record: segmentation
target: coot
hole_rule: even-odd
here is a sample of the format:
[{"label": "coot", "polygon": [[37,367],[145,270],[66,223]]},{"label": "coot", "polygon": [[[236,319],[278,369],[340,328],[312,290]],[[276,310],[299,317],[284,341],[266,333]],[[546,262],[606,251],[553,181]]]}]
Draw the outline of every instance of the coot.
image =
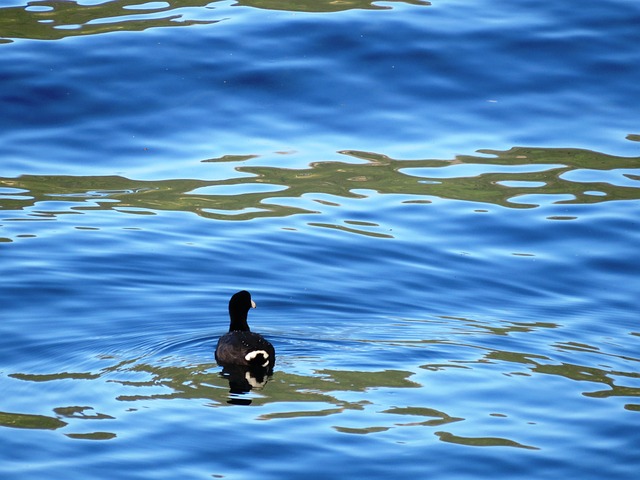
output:
[{"label": "coot", "polygon": [[263,368],[271,370],[275,363],[275,350],[271,343],[261,335],[250,331],[247,321],[248,311],[256,306],[248,291],[243,290],[233,295],[229,303],[230,327],[228,332],[219,339],[215,354],[216,361],[221,365],[236,365]]}]

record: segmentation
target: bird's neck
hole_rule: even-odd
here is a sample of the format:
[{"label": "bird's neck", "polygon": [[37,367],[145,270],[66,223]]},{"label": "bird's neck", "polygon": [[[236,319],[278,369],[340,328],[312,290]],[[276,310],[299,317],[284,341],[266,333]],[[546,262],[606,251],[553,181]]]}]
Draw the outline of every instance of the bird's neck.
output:
[{"label": "bird's neck", "polygon": [[242,314],[242,313],[235,312],[231,316],[230,328],[229,331],[250,331],[247,320],[247,313]]}]

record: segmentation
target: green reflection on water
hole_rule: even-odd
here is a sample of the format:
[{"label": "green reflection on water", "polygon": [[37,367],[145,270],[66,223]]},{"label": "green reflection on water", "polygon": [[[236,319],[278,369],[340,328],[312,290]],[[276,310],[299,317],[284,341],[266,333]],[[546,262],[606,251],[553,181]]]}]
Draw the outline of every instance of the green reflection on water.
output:
[{"label": "green reflection on water", "polygon": [[116,438],[116,434],[109,432],[94,432],[90,433],[71,433],[65,434],[67,437],[75,439],[96,440],[108,440]]},{"label": "green reflection on water", "polygon": [[362,428],[340,427],[336,426],[335,429],[336,430],[343,433],[356,434],[363,434],[383,432],[389,430],[389,427],[370,427]]},{"label": "green reflection on water", "polygon": [[36,429],[53,430],[61,428],[67,425],[67,423],[56,418],[40,415],[23,414],[19,413],[0,412],[0,426],[5,427],[28,429]]},{"label": "green reflection on water", "polygon": [[456,417],[452,417],[445,413],[434,409],[421,407],[395,407],[382,411],[382,413],[420,417],[428,418],[428,420],[398,424],[398,426],[438,426],[455,422],[463,421],[463,418]]},{"label": "green reflection on water", "polygon": [[524,445],[514,441],[502,438],[488,437],[465,437],[459,436],[446,432],[435,432],[442,442],[454,443],[462,445],[486,447],[486,446],[513,447],[534,450],[539,450],[539,448],[531,446]]},{"label": "green reflection on water", "polygon": [[[154,5],[141,7],[144,2],[137,0],[112,0],[93,5],[84,5],[68,0],[36,0],[28,2],[28,6],[0,7],[0,43],[6,43],[19,38],[43,40],[56,40],[72,36],[100,34],[117,31],[141,31],[149,28],[162,27],[185,26],[215,23],[219,20],[212,21],[192,20],[182,18],[188,8],[209,8],[217,2],[209,0],[165,0]],[[240,0],[236,5],[273,10],[308,12],[334,12],[355,9],[387,9],[392,7],[379,5],[367,0]],[[415,0],[389,0],[384,3],[401,2],[417,5],[429,5],[427,1]]]},{"label": "green reflection on water", "polygon": [[91,412],[94,410],[92,407],[84,406],[72,406],[68,407],[63,407],[55,408],[54,411],[57,414],[63,417],[71,418],[94,419],[115,419],[112,416],[96,412],[96,413]]},{"label": "green reflection on water", "polygon": [[95,379],[100,377],[96,374],[86,373],[75,373],[61,372],[63,373],[47,374],[24,374],[18,373],[14,374],[10,374],[9,377],[15,378],[21,380],[36,382],[46,382],[56,380],[79,379]]},{"label": "green reflection on water", "polygon": [[[585,396],[598,398],[621,397],[640,397],[640,388],[620,385],[624,378],[636,381],[640,378],[640,373],[615,370],[564,362],[558,362],[547,356],[543,355],[509,351],[491,350],[475,363],[510,363],[526,365],[530,373],[513,372],[512,375],[522,374],[526,375],[539,374],[558,376],[577,382],[586,382],[604,385],[608,389],[591,392],[583,392]],[[637,362],[639,360],[628,357],[618,357],[622,360]],[[588,351],[596,351],[595,347],[591,347]],[[555,346],[564,349],[561,345]],[[607,355],[615,358],[615,355]]]},{"label": "green reflection on water", "polygon": [[[10,374],[10,378],[37,383],[50,381],[107,379],[111,383],[115,383],[141,391],[141,393],[118,395],[117,400],[130,402],[144,400],[173,399],[198,399],[211,400],[216,404],[224,405],[228,398],[229,383],[225,377],[221,376],[215,363],[191,365],[156,365],[135,360],[126,360],[103,369],[98,373],[85,373],[31,374],[18,373]],[[276,402],[328,402],[340,407],[351,406],[359,410],[360,404],[356,403],[350,404],[337,399],[334,395],[339,392],[364,392],[373,388],[420,388],[419,384],[409,380],[412,372],[396,370],[372,371],[347,371],[324,369],[315,371],[314,375],[309,376],[277,371],[269,383],[269,397],[255,397],[255,403],[260,404]],[[90,412],[93,407],[83,406],[58,407],[54,410],[58,415],[70,418],[90,418],[97,419],[112,418],[104,414]],[[129,380],[131,374],[142,380]]]},{"label": "green reflection on water", "polygon": [[[387,5],[377,5],[375,1],[361,0],[290,0],[286,1],[276,0],[239,0],[238,5],[255,7],[263,9],[308,12],[335,12],[356,9],[390,9],[391,7]],[[401,1],[404,3],[415,5],[430,5],[431,3],[427,1],[417,0],[390,0],[383,3],[395,3]]]},{"label": "green reflection on water", "polygon": [[[83,210],[113,210],[131,214],[142,214],[165,210],[192,212],[203,217],[222,220],[247,220],[256,218],[318,213],[323,205],[339,206],[340,198],[357,199],[367,197],[369,191],[408,196],[404,203],[425,204],[436,198],[467,201],[513,208],[535,208],[539,203],[572,204],[589,204],[620,200],[640,200],[640,177],[629,170],[640,168],[640,157],[617,157],[587,150],[531,148],[515,147],[506,151],[481,151],[485,156],[459,156],[451,160],[397,160],[381,154],[355,151],[341,151],[344,155],[357,159],[358,163],[331,161],[314,162],[309,167],[300,169],[245,165],[246,160],[259,161],[253,156],[226,156],[204,162],[238,163],[234,170],[245,175],[240,177],[214,180],[180,179],[143,181],[116,176],[62,176],[26,175],[16,178],[0,177],[0,186],[20,191],[20,195],[0,192],[0,210],[30,210],[42,202],[65,202],[64,213],[79,213]],[[375,223],[364,223],[354,219],[341,226],[316,221],[315,225],[386,238],[392,235],[388,232],[367,230],[376,227]],[[29,219],[52,219],[63,212],[37,211]],[[593,171],[607,173],[609,181],[591,181]],[[238,188],[237,194],[217,194],[214,187]],[[307,199],[318,205],[318,210],[309,209]],[[260,184],[272,187],[255,189]]]},{"label": "green reflection on water", "polygon": [[[411,372],[395,370],[375,371],[363,371],[319,370],[308,376],[277,371],[268,384],[268,394],[259,393],[245,396],[248,400],[243,403],[236,401],[241,395],[230,392],[228,380],[220,374],[215,363],[176,366],[156,365],[130,360],[126,360],[103,369],[98,373],[51,374],[39,375],[16,373],[9,376],[15,379],[39,383],[50,381],[95,381],[99,379],[120,385],[122,393],[115,400],[130,403],[160,400],[187,399],[206,400],[208,406],[217,407],[245,404],[260,405],[275,404],[290,406],[288,410],[261,414],[257,420],[269,420],[338,414],[348,410],[361,410],[371,402],[365,400],[348,401],[338,398],[341,392],[365,392],[372,389],[385,388],[419,388],[420,385],[410,380]],[[65,427],[68,423],[53,417],[15,413],[0,413],[0,426],[40,429],[55,429]],[[98,412],[88,406],[66,406],[53,409],[57,416],[73,421],[80,420],[114,420],[114,416]],[[88,433],[65,433],[69,438],[102,440],[115,438],[117,434],[99,431]],[[301,408],[305,405],[333,405],[333,407],[309,410]],[[132,374],[141,380],[129,380]],[[447,414],[439,414],[443,419]]]},{"label": "green reflection on water", "polygon": [[[253,404],[263,404],[277,402],[319,402],[330,403],[339,407],[338,411],[347,408],[361,409],[360,403],[355,402],[346,402],[338,399],[335,394],[339,392],[362,392],[372,388],[419,388],[418,384],[407,379],[413,373],[403,371],[387,370],[379,372],[342,371],[334,370],[318,370],[314,376],[307,376],[277,371],[268,384],[268,397],[258,396],[252,399]],[[114,379],[110,380],[126,387],[137,387],[144,391],[140,393],[119,395],[117,399],[121,401],[131,401],[169,399],[203,399],[212,400],[215,404],[222,405],[227,403],[229,386],[227,380],[214,371],[216,364],[205,364],[190,366],[161,366],[144,363],[140,363],[130,368],[131,372],[145,373],[148,377],[141,381],[135,381]]]},{"label": "green reflection on water", "polygon": [[498,325],[494,325],[471,319],[461,317],[445,316],[439,318],[455,321],[461,323],[466,328],[471,328],[474,332],[481,333],[485,333],[498,336],[507,336],[518,333],[524,333],[533,332],[542,329],[554,329],[559,327],[558,324],[550,322],[517,322],[511,321],[507,322],[503,322]]},{"label": "green reflection on water", "polygon": [[[205,0],[166,0],[157,7],[152,9],[135,8],[143,2],[136,0],[124,0],[108,1],[94,5],[80,5],[73,1],[41,0],[43,1],[30,1],[28,6],[0,8],[0,38],[21,38],[43,40],[56,40],[72,36],[101,34],[116,31],[139,31],[154,27],[183,26],[216,23],[211,21],[182,20],[180,14],[157,17],[158,13],[168,12],[185,7],[204,7],[212,2]],[[135,14],[136,19],[125,19]],[[148,15],[148,18],[140,18],[141,14]]]}]

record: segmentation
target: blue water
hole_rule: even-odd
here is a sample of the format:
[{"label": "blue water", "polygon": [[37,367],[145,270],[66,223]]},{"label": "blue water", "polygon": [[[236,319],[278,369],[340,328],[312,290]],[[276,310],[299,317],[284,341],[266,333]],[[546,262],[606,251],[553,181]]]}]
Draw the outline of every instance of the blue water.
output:
[{"label": "blue water", "polygon": [[[524,1],[345,2],[201,1],[10,1],[0,6],[0,390],[0,477],[4,479],[273,478],[532,478],[635,479],[640,465],[640,364],[637,296],[640,289],[640,132],[638,128],[640,97],[640,4],[631,0],[542,2]],[[228,328],[227,301],[238,289],[250,289],[259,308],[250,312],[249,324],[275,344],[278,362],[268,383],[234,394],[213,357],[214,342]]]}]

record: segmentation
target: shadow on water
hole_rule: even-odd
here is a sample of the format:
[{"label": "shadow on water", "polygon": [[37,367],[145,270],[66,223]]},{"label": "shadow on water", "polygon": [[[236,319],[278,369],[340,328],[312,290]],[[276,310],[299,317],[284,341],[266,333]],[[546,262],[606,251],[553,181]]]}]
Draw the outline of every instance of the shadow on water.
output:
[{"label": "shadow on water", "polygon": [[[479,156],[459,156],[451,160],[402,160],[375,153],[352,151],[340,151],[355,163],[333,161],[315,162],[305,169],[246,165],[260,161],[257,155],[236,156],[230,155],[202,162],[236,164],[235,171],[243,174],[240,178],[226,178],[214,180],[182,179],[144,181],[115,176],[64,176],[26,175],[15,178],[0,177],[0,210],[26,211],[30,220],[53,220],[60,213],[81,213],[88,210],[112,210],[127,214],[148,215],[160,211],[191,212],[205,218],[221,220],[249,220],[261,217],[281,217],[298,214],[316,214],[325,206],[340,206],[340,198],[359,199],[367,197],[367,191],[407,196],[403,203],[429,203],[435,199],[460,200],[517,209],[550,204],[590,204],[621,200],[637,200],[640,196],[640,157],[618,157],[586,150],[515,147],[506,151],[481,150]],[[334,228],[371,236],[390,237],[387,233],[372,231],[362,227],[374,226],[353,219],[342,224],[308,223],[313,226]],[[60,205],[64,210],[50,210],[53,205]]]},{"label": "shadow on water", "polygon": [[[68,0],[33,0],[26,6],[0,8],[0,43],[7,43],[14,39],[56,40],[73,36],[101,34],[118,31],[141,31],[149,28],[183,26],[216,23],[220,20],[194,20],[186,18],[189,8],[208,8],[214,11],[216,1],[206,0],[170,0],[145,4],[137,0],[112,0],[90,5],[84,5]],[[264,9],[303,12],[336,12],[354,9],[388,9],[392,7],[379,5],[374,2],[365,0],[292,0],[288,1],[270,0],[240,0],[235,5]],[[430,5],[423,0],[389,0],[386,4],[400,1],[416,5]]]}]

